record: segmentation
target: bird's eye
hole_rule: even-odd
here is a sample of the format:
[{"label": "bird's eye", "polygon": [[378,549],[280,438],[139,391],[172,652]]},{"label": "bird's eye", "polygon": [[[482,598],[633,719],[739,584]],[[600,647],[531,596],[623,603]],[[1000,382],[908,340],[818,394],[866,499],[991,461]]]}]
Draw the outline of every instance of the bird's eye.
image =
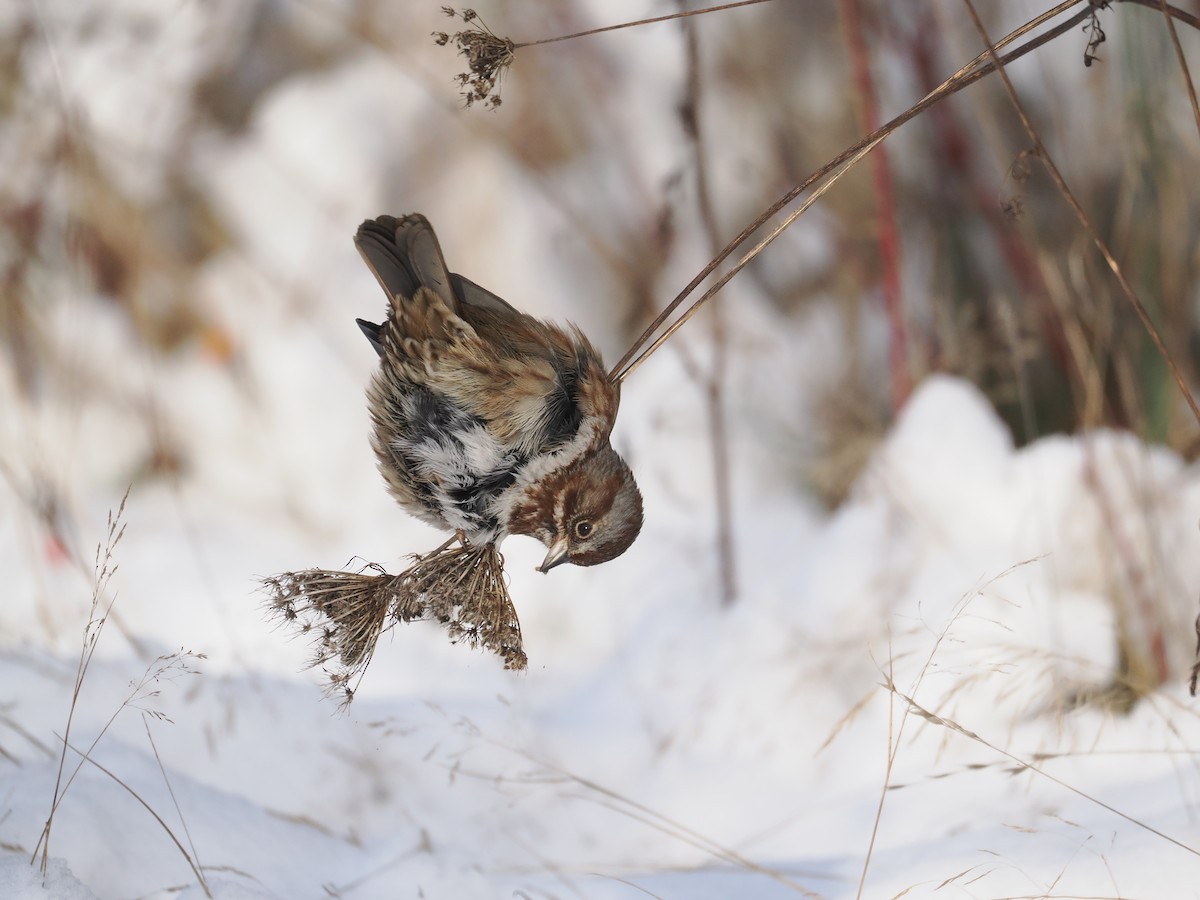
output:
[{"label": "bird's eye", "polygon": [[578,538],[585,539],[592,533],[593,527],[591,522],[584,520],[575,524],[575,533]]}]

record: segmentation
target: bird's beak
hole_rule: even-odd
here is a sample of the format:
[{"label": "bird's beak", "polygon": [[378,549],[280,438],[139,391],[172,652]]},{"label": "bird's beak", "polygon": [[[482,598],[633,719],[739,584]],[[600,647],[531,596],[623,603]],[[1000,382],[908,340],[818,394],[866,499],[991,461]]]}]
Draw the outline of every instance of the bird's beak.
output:
[{"label": "bird's beak", "polygon": [[551,545],[547,554],[542,564],[536,569],[543,573],[547,573],[552,568],[568,561],[568,554],[569,546],[566,538],[560,538]]}]

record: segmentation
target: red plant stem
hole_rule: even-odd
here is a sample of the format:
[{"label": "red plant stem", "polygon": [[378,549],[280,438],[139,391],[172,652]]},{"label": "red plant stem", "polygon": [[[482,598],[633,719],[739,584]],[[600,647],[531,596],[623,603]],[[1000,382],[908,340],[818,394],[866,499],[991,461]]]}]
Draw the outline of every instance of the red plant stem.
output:
[{"label": "red plant stem", "polygon": [[[897,231],[894,186],[890,172],[888,148],[881,144],[870,157],[876,204],[876,215],[882,274],[882,289],[885,311],[889,324],[889,354],[893,407],[893,412],[898,412],[911,394],[912,384],[909,363],[909,349],[900,277],[900,243]],[[863,132],[873,133],[880,124],[879,110],[862,24],[858,0],[841,0],[841,17],[849,48],[856,88],[859,95]]]}]

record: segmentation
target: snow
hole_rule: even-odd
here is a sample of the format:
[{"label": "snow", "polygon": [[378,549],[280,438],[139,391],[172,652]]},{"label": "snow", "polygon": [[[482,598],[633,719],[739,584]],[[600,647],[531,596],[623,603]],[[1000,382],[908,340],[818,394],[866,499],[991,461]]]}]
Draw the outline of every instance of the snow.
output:
[{"label": "snow", "polygon": [[[209,134],[187,158],[232,238],[195,278],[195,297],[237,350],[231,362],[191,347],[168,356],[148,352],[114,304],[71,290],[40,314],[73,375],[23,394],[6,357],[0,371],[0,847],[0,898],[204,898],[206,889],[214,898],[771,897],[862,896],[1199,896],[1200,719],[1186,689],[1200,576],[1200,467],[1117,431],[1045,438],[1019,450],[982,393],[951,376],[925,378],[837,511],[823,512],[796,475],[815,388],[837,381],[845,350],[825,309],[789,322],[737,279],[730,288],[731,404],[738,600],[726,610],[718,602],[711,479],[703,401],[678,352],[659,352],[626,383],[614,442],[631,462],[645,496],[646,529],[627,554],[597,569],[535,573],[543,548],[518,537],[503,546],[531,667],[519,675],[420,622],[387,634],[349,711],[341,715],[305,662],[307,647],[264,620],[258,579],[279,571],[376,561],[394,571],[444,538],[394,507],[373,466],[363,394],[375,359],[352,321],[379,311],[383,300],[348,239],[363,216],[422,209],[438,227],[451,266],[543,316],[579,319],[615,359],[613,301],[564,261],[584,253],[568,207],[494,145],[497,126],[419,89],[413,66],[362,53],[274,86],[241,134]],[[100,157],[138,195],[155,195],[185,94],[205,51],[247,27],[229,2],[199,35],[194,5],[173,19],[157,4],[130,4],[141,16],[164,16],[162,52],[173,60],[156,94],[140,67],[121,75],[122,43],[85,42],[71,32],[70,4],[44,2],[70,92],[92,115],[97,145],[133,126],[143,100],[170,113],[139,135],[135,154]],[[70,720],[69,784],[53,820],[46,873],[30,863],[52,803],[84,631],[92,624],[93,552],[132,481],[102,609],[112,603]],[[675,135],[650,124],[670,117],[626,84],[645,155],[621,160],[652,184],[676,157]],[[1110,689],[1124,657],[1163,661],[1165,678],[1128,709]],[[187,461],[177,474],[137,477],[153,437],[151,424],[179,442]],[[831,242],[808,221],[780,246],[822,268],[836,265]],[[60,499],[64,557],[43,514],[47,495]],[[705,352],[700,324],[677,337],[698,360]],[[665,64],[648,41],[638,63],[652,73]],[[421,172],[397,186],[396,158]],[[52,63],[41,56],[27,63],[45,79]],[[671,279],[695,270],[674,260]]]},{"label": "snow", "polygon": [[[324,884],[357,897],[393,896],[400,885],[434,897],[534,896],[566,890],[605,898],[645,890],[661,897],[787,896],[800,886],[825,896],[853,896],[883,786],[889,727],[896,736],[905,707],[875,687],[889,671],[899,690],[982,740],[910,715],[901,735],[869,873],[869,896],[923,895],[960,871],[977,896],[1056,890],[1172,896],[1193,855],[1143,826],[1193,846],[1200,782],[1188,756],[1198,731],[1181,684],[1164,687],[1124,716],[1095,706],[1067,712],[1068,691],[1101,684],[1114,665],[1114,611],[1104,592],[1100,514],[1080,501],[1082,460],[1172,497],[1173,515],[1156,515],[1160,539],[1190,540],[1197,475],[1174,458],[1117,433],[1050,439],[1017,452],[982,396],[962,382],[940,377],[925,381],[847,504],[827,520],[787,528],[747,516],[748,545],[771,548],[769,567],[743,566],[743,596],[728,612],[716,608],[700,536],[662,535],[655,526],[610,571],[543,578],[509,562],[532,664],[524,676],[503,672],[492,659],[446,643],[437,628],[414,624],[387,638],[347,716],[338,715],[308,675],[294,675],[301,650],[259,619],[249,584],[261,543],[245,533],[220,539],[221,521],[243,513],[187,501],[212,569],[243,575],[245,587],[227,589],[225,658],[158,685],[159,695],[136,705],[160,711],[172,724],[123,709],[93,755],[130,788],[85,765],[54,819],[49,897],[155,896],[179,884],[202,896],[181,853],[131,792],[142,798],[184,839],[175,801],[215,897],[320,897]],[[27,623],[24,645],[11,643],[0,658],[0,680],[13,687],[4,705],[0,875],[23,897],[44,889],[25,862],[48,810],[75,660]],[[173,498],[144,492],[131,496],[115,608],[154,646],[172,632],[195,651],[221,645],[220,628],[194,626],[212,615],[184,579],[172,580],[162,557],[192,552],[165,539]],[[101,641],[113,645],[91,663],[73,725],[75,747],[90,741],[120,706],[141,668],[109,626]],[[1194,564],[1176,556],[1175,576],[1195,584]]]},{"label": "snow", "polygon": [[28,860],[17,855],[7,854],[0,857],[0,895],[11,900],[88,900],[95,900],[95,895],[73,876],[65,862],[60,859],[51,860],[44,877],[30,865]]}]

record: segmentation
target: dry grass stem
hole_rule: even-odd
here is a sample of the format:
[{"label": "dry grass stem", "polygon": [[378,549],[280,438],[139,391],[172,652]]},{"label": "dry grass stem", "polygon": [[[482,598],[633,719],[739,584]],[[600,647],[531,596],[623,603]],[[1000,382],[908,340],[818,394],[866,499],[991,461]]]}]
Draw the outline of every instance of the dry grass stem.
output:
[{"label": "dry grass stem", "polygon": [[[160,816],[148,803],[112,772],[95,762],[91,755],[122,711],[131,708],[142,711],[144,723],[149,718],[167,722],[171,721],[163,712],[145,705],[160,694],[158,684],[195,673],[190,664],[192,660],[203,659],[205,655],[183,650],[157,657],[151,661],[140,679],[131,685],[130,692],[101,728],[85,750],[79,750],[71,740],[75,715],[92,658],[116,599],[115,593],[102,612],[102,601],[118,568],[113,556],[125,532],[123,517],[129,494],[128,489],[116,513],[109,513],[106,539],[97,546],[93,588],[89,617],[85,630],[66,723],[62,736],[56,735],[62,745],[50,810],[32,854],[31,864],[39,860],[42,873],[46,874],[50,852],[49,843],[55,817],[85,762],[94,765],[135,797],[161,825],[178,847],[195,874],[205,896],[212,897],[205,878],[195,861],[195,847],[190,855]],[[147,725],[147,735],[181,822],[182,812],[171,788],[165,769]],[[80,756],[80,761],[67,774],[66,757],[68,748]]]},{"label": "dry grass stem", "polygon": [[549,759],[530,752],[527,748],[515,746],[475,730],[488,745],[519,757],[531,764],[533,768],[515,776],[502,773],[467,769],[457,760],[449,765],[453,774],[485,780],[494,784],[535,784],[543,786],[575,786],[584,790],[581,794],[561,792],[562,799],[578,799],[593,803],[644,825],[727,864],[761,875],[803,897],[816,898],[822,896],[796,881],[795,877],[820,877],[817,873],[791,869],[787,871],[759,863],[738,851],[632,797],[568,769]]},{"label": "dry grass stem", "polygon": [[[902,710],[897,723],[894,709],[889,702],[886,764],[884,778],[856,894],[856,900],[863,898],[887,797],[892,788],[892,773],[902,746],[902,740],[914,703],[895,687],[895,658],[889,633],[889,652],[883,687],[892,693],[905,699],[909,704]],[[959,599],[951,615],[937,634],[929,651],[913,680],[910,693],[915,695],[933,666],[940,647],[949,638],[953,626],[966,614],[968,607],[990,587],[1018,569],[1039,561],[1040,556],[1017,563],[986,581]]]},{"label": "dry grass stem", "polygon": [[[737,273],[773,241],[843,174],[880,143],[903,125],[940,101],[974,83],[996,69],[986,52],[978,55],[913,106],[842,152],[778,199],[728,243],[656,317],[612,368],[610,375],[615,381],[623,381],[630,375]],[[798,208],[727,271],[660,334],[654,337],[675,311],[720,265],[769,221],[811,187],[821,181],[822,185]],[[1001,57],[1006,64],[1023,56],[1053,39],[1070,32],[1090,15],[1088,9],[1075,14],[1046,32],[1033,38]],[[1066,0],[1058,5],[1019,27],[996,44],[997,49],[1017,40],[1035,27],[1079,4],[1083,0]]]},{"label": "dry grass stem", "polygon": [[106,539],[97,546],[94,568],[94,580],[88,621],[85,628],[64,734],[50,811],[34,851],[33,860],[41,850],[40,872],[46,875],[49,858],[49,842],[55,814],[74,776],[74,772],[63,784],[66,756],[66,743],[70,736],[75,713],[86,675],[94,652],[116,599],[115,594],[104,611],[100,613],[101,599],[107,592],[109,583],[119,567],[114,560],[114,553],[125,532],[125,525],[122,520],[130,489],[128,487],[116,513],[109,512]]},{"label": "dry grass stem", "polygon": [[[131,685],[130,692],[96,734],[79,762],[64,781],[62,775],[67,747],[74,749],[66,732],[59,740],[63,745],[59,771],[51,810],[34,851],[34,860],[41,851],[43,866],[47,864],[49,852],[49,837],[54,818],[85,762],[91,762],[89,757],[124,709],[136,709],[145,716],[173,724],[172,720],[162,712],[146,704],[160,696],[159,683],[198,673],[191,666],[191,661],[206,659],[204,654],[181,649],[173,653],[162,655],[152,660],[140,679]],[[72,722],[83,680],[81,675],[73,697],[68,727]],[[86,665],[83,670],[86,675]]]},{"label": "dry grass stem", "polygon": [[1180,40],[1173,16],[1165,0],[1157,0],[1166,25],[1179,66],[1193,114],[1193,119],[1200,133],[1200,102]]},{"label": "dry grass stem", "polygon": [[681,19],[716,12],[725,11],[771,1],[769,0],[737,0],[737,1],[694,10],[689,10],[600,27],[570,34],[516,44],[518,48],[526,46],[558,42],[622,29],[658,23],[675,19]]},{"label": "dry grass stem", "polygon": [[[732,605],[737,595],[736,556],[729,432],[725,398],[725,386],[728,379],[728,333],[722,308],[717,306],[710,313],[711,359],[707,371],[703,371],[685,354],[685,368],[704,393],[712,460],[716,540],[721,605],[727,607]],[[699,42],[694,24],[684,20],[686,72],[685,100],[680,107],[681,123],[691,146],[694,160],[693,170],[698,210],[709,245],[709,252],[717,252],[720,242],[710,177],[709,155],[702,126],[702,87]]]},{"label": "dry grass stem", "polygon": [[[847,149],[779,198],[727,244],[648,326],[611,370],[611,378],[623,381],[738,272],[771,243],[824,191],[875,147],[906,123],[934,105],[1043,45],[1075,30],[1078,25],[1091,20],[1094,15],[1094,6],[1090,3],[1043,33],[1034,36],[1007,53],[994,53],[1084,1],[1064,0],[1008,34],[955,73],[914,105]],[[815,193],[732,266],[697,300],[658,335],[675,310],[729,257],[771,219],[818,182],[823,182]],[[1168,4],[1166,14],[1200,29],[1200,19]],[[1139,308],[1138,313],[1161,355],[1165,350],[1153,326]],[[1131,3],[1159,9],[1158,0],[1125,0]],[[1200,413],[1190,395],[1184,394],[1200,422]],[[1162,356],[1174,375],[1177,371],[1168,356]],[[1118,270],[1123,291],[1126,286]]]},{"label": "dry grass stem", "polygon": [[914,699],[897,688],[895,684],[889,681],[883,686],[906,704],[907,711],[932,724],[943,727],[983,746],[1004,757],[1017,766],[1019,770],[1027,770],[1045,778],[1082,798],[1193,855],[1200,856],[1200,849],[1191,846],[1093,796],[1034,764],[999,746],[951,719],[939,715],[922,706]]},{"label": "dry grass stem", "polygon": [[444,625],[453,643],[465,641],[472,647],[487,649],[501,656],[507,669],[520,670],[527,668],[519,621],[504,580],[503,559],[493,543],[478,547],[467,545],[447,546],[420,557],[406,571],[394,576],[374,564],[359,572],[312,569],[285,573],[263,580],[270,597],[267,609],[272,616],[313,639],[314,653],[308,667],[321,667],[329,674],[329,692],[341,694],[344,706],[353,699],[355,689],[372,658],[380,636],[400,621],[431,620]]},{"label": "dry grass stem", "polygon": [[207,897],[213,897],[203,873],[196,847],[186,823],[183,812],[169,779],[166,768],[160,755],[150,729],[149,721],[154,715],[143,711],[142,718],[146,734],[164,782],[191,852],[184,850],[182,844],[175,836],[156,812],[138,798],[167,831],[190,865]]},{"label": "dry grass stem", "polygon": [[[149,813],[166,833],[188,864],[196,878],[205,896],[212,899],[213,895],[205,877],[194,855],[195,849],[190,853],[166,822],[141,795],[115,773],[98,762],[89,755],[91,751],[85,751],[74,746],[64,738],[60,738],[65,748],[69,748],[81,757],[80,768],[84,762],[89,763],[121,787]],[[154,755],[158,759],[157,748]],[[190,835],[188,835],[189,845],[191,842]],[[172,799],[174,802],[174,795],[172,790]]]},{"label": "dry grass stem", "polygon": [[1008,60],[998,54],[997,47],[991,40],[971,0],[962,0],[986,48],[986,52],[999,74],[1013,107],[1047,172],[1083,230],[1104,259],[1116,280],[1123,294],[1135,312],[1196,420],[1200,425],[1200,407],[1188,386],[1184,376],[1142,301],[1099,232],[1069,187],[1031,122],[1005,69]]}]

